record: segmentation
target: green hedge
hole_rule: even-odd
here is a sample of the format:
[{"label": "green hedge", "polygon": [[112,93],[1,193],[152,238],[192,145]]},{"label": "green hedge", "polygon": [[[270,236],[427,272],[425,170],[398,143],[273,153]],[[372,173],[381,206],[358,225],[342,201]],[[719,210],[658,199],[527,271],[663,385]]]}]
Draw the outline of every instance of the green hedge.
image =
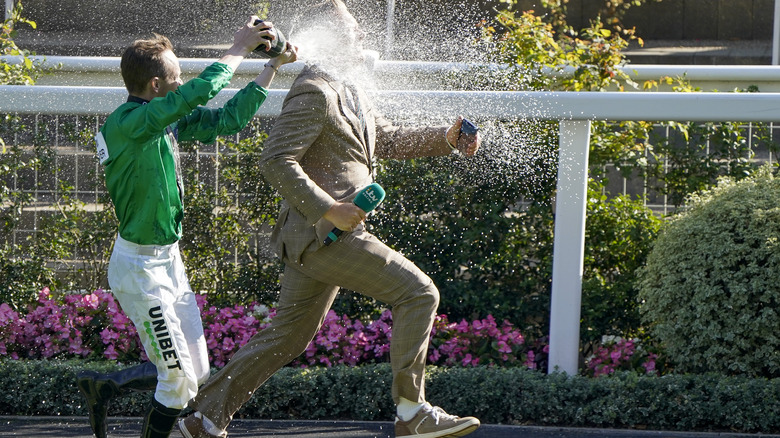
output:
[{"label": "green hedge", "polygon": [[640,298],[645,325],[653,337],[659,341],[677,371],[697,373],[705,371],[773,378],[780,377],[780,338],[778,318],[780,314],[780,286],[776,278],[780,265],[780,181],[774,166],[765,165],[749,177],[739,181],[729,178],[721,179],[718,186],[690,197],[687,210],[669,222],[655,242],[642,273]]},{"label": "green hedge", "polygon": [[[550,375],[519,368],[428,368],[427,386],[428,400],[455,414],[476,416],[487,424],[526,424],[566,427],[631,428],[697,431],[726,431],[750,433],[777,433],[780,429],[780,379],[769,380],[709,375],[670,375],[662,377],[644,377],[629,372],[599,379],[559,374]],[[390,395],[391,373],[389,363],[374,366],[297,369],[284,367],[256,392],[237,417],[272,419],[341,419],[390,421],[394,412]],[[70,361],[22,361],[0,360],[0,415],[46,415],[83,416],[88,415],[74,383],[76,372],[85,367],[103,372],[122,368],[117,364]],[[150,394],[134,394],[112,401],[110,416],[140,416]]]}]

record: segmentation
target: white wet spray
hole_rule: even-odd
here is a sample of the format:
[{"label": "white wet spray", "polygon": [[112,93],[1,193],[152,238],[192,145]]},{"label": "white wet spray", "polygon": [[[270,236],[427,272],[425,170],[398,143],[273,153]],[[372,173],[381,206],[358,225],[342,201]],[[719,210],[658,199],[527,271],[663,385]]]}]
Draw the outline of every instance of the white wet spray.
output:
[{"label": "white wet spray", "polygon": [[[482,146],[477,156],[468,158],[455,156],[444,162],[466,184],[489,185],[510,185],[534,192],[555,176],[557,161],[557,138],[554,125],[533,120],[527,114],[512,120],[492,120],[480,118],[480,102],[475,101],[473,114],[461,114],[475,121],[480,127]],[[455,69],[436,80],[437,88],[445,90],[487,90],[528,89],[537,70],[533,68],[508,68],[491,64],[495,55],[490,43],[476,38],[476,21],[461,21],[457,23],[449,22],[444,26],[405,26],[395,40],[400,47],[413,44],[417,47],[423,44],[430,58],[469,66],[464,69]],[[415,88],[414,62],[409,62],[407,72],[400,62],[401,74],[376,79],[372,71],[379,60],[380,43],[386,40],[383,26],[367,26],[362,23],[384,23],[384,10],[354,6],[351,10],[367,35],[366,42],[377,45],[363,52],[364,59],[356,63],[345,48],[338,45],[330,35],[338,31],[327,17],[319,17],[304,27],[293,28],[289,38],[299,47],[299,60],[315,65],[337,78],[360,84],[369,94],[378,91]],[[374,105],[381,110],[401,115],[397,122],[420,125],[450,125],[459,114],[445,104],[432,111],[422,109],[427,96],[422,93],[413,96],[407,94],[403,100],[387,101],[375,97]],[[424,89],[431,81],[420,80],[420,88]],[[420,59],[418,64],[430,59]]]}]

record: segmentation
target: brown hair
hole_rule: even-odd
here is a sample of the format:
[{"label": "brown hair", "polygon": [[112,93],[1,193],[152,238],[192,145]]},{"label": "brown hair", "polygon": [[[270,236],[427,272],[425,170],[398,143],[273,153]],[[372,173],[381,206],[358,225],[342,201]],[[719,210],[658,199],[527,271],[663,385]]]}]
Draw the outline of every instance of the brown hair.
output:
[{"label": "brown hair", "polygon": [[123,79],[128,92],[133,93],[141,93],[150,79],[154,77],[161,77],[168,78],[173,74],[169,70],[168,65],[162,55],[167,50],[173,50],[173,45],[167,37],[153,33],[153,38],[136,40],[125,50],[122,56],[120,66]]}]

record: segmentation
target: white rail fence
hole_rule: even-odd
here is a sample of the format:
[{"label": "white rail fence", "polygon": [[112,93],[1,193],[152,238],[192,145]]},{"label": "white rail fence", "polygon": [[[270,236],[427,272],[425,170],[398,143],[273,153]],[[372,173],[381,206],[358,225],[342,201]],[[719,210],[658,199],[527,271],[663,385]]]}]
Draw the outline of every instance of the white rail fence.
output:
[{"label": "white rail fence", "polygon": [[[549,370],[575,374],[578,370],[579,340],[589,142],[591,120],[622,121],[626,120],[643,121],[775,122],[780,120],[780,93],[644,93],[490,92],[425,91],[381,91],[380,100],[417,102],[419,112],[440,112],[444,107],[451,113],[479,119],[543,119],[560,121],[559,154],[552,284]],[[18,86],[0,86],[0,113],[106,115],[126,98],[125,89],[117,87]],[[273,89],[258,115],[272,117],[279,113],[286,90]],[[238,90],[226,88],[211,103],[219,106]],[[386,114],[391,118],[402,116],[392,110]]]},{"label": "white rail fence", "polygon": [[[620,68],[632,80],[639,83],[664,77],[683,77],[703,91],[731,91],[737,88],[744,89],[755,85],[761,92],[780,92],[780,68],[768,65],[759,66],[737,65],[627,65]],[[445,75],[469,75],[480,69],[489,68],[500,70],[507,67],[496,64],[491,65],[464,63],[393,61],[376,60],[373,66],[373,72],[379,89],[423,89],[427,90],[443,88]],[[119,87],[123,86],[119,70],[120,57],[38,56],[32,56],[30,60],[48,67],[60,66],[56,74],[43,76],[37,83],[41,85],[111,86]],[[238,88],[253,78],[263,67],[264,61],[260,59],[248,59],[238,68],[231,84]],[[180,60],[183,76],[187,78],[197,75],[215,59],[184,58]],[[280,74],[274,83],[274,87],[287,88],[304,64],[298,62],[280,67]],[[0,59],[10,63],[22,63],[21,57],[4,55]],[[569,75],[574,69],[567,68],[560,72],[546,70],[547,75]],[[660,83],[660,92],[672,90]],[[626,87],[626,91],[633,91],[631,87]]]}]

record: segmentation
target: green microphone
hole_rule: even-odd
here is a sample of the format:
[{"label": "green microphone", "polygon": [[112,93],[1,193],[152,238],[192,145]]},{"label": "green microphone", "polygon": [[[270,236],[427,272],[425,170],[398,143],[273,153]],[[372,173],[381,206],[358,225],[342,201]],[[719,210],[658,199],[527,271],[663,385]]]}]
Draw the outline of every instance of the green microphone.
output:
[{"label": "green microphone", "polygon": [[[378,183],[373,183],[359,191],[353,201],[353,203],[367,213],[368,213],[375,209],[383,200],[385,196],[385,191]],[[338,238],[344,231],[334,226],[332,231],[328,233],[328,235],[324,241],[324,245],[327,246],[338,239]]]}]

